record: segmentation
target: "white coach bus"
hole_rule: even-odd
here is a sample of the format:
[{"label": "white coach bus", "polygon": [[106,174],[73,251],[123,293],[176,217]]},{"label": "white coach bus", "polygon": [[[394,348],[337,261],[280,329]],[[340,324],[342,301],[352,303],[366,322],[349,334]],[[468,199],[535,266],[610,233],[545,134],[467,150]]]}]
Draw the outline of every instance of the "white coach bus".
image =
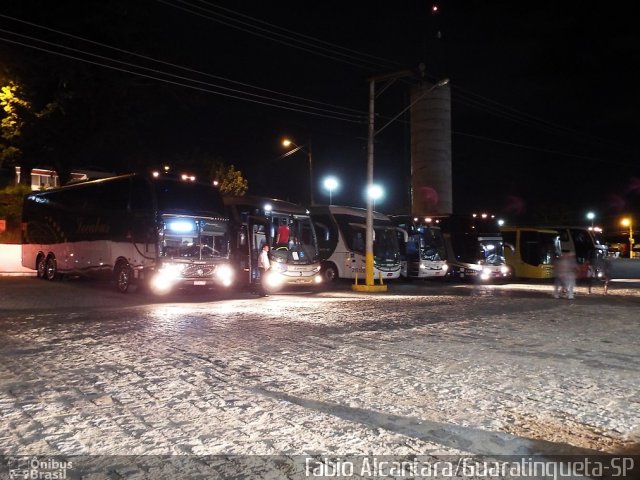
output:
[{"label": "white coach bus", "polygon": [[391,216],[393,223],[408,233],[405,241],[402,235],[398,235],[401,260],[401,277],[409,279],[418,279],[443,278],[447,275],[448,266],[446,260],[446,252],[444,238],[440,227],[430,218],[421,219],[405,215]]},{"label": "white coach bus", "polygon": [[[331,282],[338,278],[353,279],[357,276],[364,280],[365,268],[366,210],[362,208],[339,206],[314,206],[309,208],[318,238],[319,249],[322,262],[322,272],[326,281]],[[376,280],[381,277],[385,280],[397,279],[400,275],[401,264],[397,234],[399,230],[392,222],[389,217],[374,211],[373,222],[374,236],[373,243],[374,265],[374,276]]]},{"label": "white coach bus", "polygon": [[229,287],[233,282],[233,274],[229,261],[229,223],[219,191],[214,186],[170,178],[131,174],[80,183],[26,195],[24,201],[22,226],[22,266],[36,270],[38,278],[54,280],[64,275],[111,278],[118,291],[124,293],[135,283],[148,285],[156,293],[165,293],[178,286],[214,286]]},{"label": "white coach bus", "polygon": [[232,260],[238,284],[245,286],[255,284],[258,280],[257,263],[258,255],[264,244],[270,247],[271,268],[265,282],[266,288],[272,291],[287,287],[304,286],[316,286],[322,283],[318,253],[318,243],[315,231],[308,211],[302,206],[282,200],[255,196],[225,196],[224,201],[231,223],[233,241],[231,247]]}]

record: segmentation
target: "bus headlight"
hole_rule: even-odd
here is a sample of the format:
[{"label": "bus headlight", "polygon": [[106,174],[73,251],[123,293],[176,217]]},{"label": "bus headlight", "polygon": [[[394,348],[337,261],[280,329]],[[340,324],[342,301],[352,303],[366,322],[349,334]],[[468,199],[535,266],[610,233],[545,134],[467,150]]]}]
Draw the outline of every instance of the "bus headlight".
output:
[{"label": "bus headlight", "polygon": [[488,268],[483,268],[481,272],[480,278],[483,280],[487,280],[491,278],[491,270]]},{"label": "bus headlight", "polygon": [[215,271],[215,274],[218,279],[226,287],[230,286],[233,282],[233,277],[234,277],[232,268],[226,264],[218,265]]},{"label": "bus headlight", "polygon": [[185,266],[181,264],[164,264],[156,273],[151,280],[150,285],[152,292],[156,294],[163,294],[168,292],[173,286],[176,280],[179,279]]},{"label": "bus headlight", "polygon": [[282,283],[282,278],[278,273],[271,271],[269,271],[265,273],[265,282],[268,287],[274,289],[280,287]]}]

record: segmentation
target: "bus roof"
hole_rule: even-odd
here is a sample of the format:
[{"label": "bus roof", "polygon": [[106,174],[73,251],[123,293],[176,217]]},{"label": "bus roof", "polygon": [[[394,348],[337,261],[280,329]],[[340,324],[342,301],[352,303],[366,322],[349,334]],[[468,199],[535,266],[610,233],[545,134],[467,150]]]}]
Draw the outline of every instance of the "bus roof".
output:
[{"label": "bus roof", "polygon": [[[327,205],[323,205],[321,206],[315,206],[309,207],[309,211],[313,214],[315,213],[319,214],[323,213],[342,214],[358,216],[365,218],[367,211],[365,208],[347,206]],[[379,212],[373,211],[373,218],[379,220],[391,220],[388,216]]]},{"label": "bus roof", "polygon": [[274,198],[255,196],[224,196],[223,199],[226,206],[237,205],[248,205],[263,210],[266,205],[270,205],[272,210],[280,213],[304,215],[309,213],[304,206],[283,200]]}]

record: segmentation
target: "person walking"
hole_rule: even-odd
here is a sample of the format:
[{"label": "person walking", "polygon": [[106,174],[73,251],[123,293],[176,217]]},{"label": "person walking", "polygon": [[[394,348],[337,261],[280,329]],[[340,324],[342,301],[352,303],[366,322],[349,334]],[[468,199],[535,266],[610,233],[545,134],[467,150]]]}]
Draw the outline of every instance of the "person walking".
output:
[{"label": "person walking", "polygon": [[565,292],[567,299],[573,299],[576,282],[576,274],[577,266],[575,254],[572,252],[563,252],[556,260],[554,264],[554,273],[555,277],[554,286],[554,298],[559,298]]},{"label": "person walking", "polygon": [[260,253],[258,257],[259,281],[259,287],[258,292],[259,296],[264,297],[268,296],[266,292],[265,285],[265,278],[266,272],[270,269],[269,248],[269,244],[264,244]]},{"label": "person walking", "polygon": [[609,285],[611,278],[611,259],[607,256],[602,260],[601,267],[601,279],[603,283],[604,291],[604,295],[608,294]]}]

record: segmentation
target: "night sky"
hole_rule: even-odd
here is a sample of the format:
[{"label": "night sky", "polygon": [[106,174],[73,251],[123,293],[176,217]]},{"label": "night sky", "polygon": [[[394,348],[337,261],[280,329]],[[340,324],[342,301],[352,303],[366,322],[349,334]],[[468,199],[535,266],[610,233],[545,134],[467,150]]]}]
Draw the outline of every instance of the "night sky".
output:
[{"label": "night sky", "polygon": [[[586,223],[585,214],[591,209],[606,226],[624,214],[640,214],[640,168],[636,138],[639,131],[640,94],[633,75],[640,58],[640,38],[628,5],[587,2],[440,1],[348,2],[235,1],[224,4],[201,0],[63,1],[4,1],[0,7],[0,52],[4,73],[37,80],[42,92],[63,81],[82,86],[80,103],[65,115],[80,115],[93,132],[71,133],[64,144],[66,155],[78,165],[96,165],[124,172],[133,165],[174,163],[196,151],[208,152],[241,169],[249,181],[249,192],[303,202],[308,198],[307,157],[301,153],[278,160],[285,151],[278,142],[285,136],[312,146],[316,201],[329,202],[320,182],[328,173],[338,177],[342,187],[333,193],[334,203],[364,206],[368,94],[368,77],[417,67],[423,61],[430,82],[449,77],[452,91],[452,121],[454,210],[458,213],[490,211],[513,222],[545,221],[561,213],[571,223]],[[376,137],[375,178],[387,192],[376,208],[387,213],[408,212],[409,138],[405,116]],[[398,81],[377,98],[378,126],[408,105],[408,84]],[[50,28],[45,30],[15,19]]]}]

